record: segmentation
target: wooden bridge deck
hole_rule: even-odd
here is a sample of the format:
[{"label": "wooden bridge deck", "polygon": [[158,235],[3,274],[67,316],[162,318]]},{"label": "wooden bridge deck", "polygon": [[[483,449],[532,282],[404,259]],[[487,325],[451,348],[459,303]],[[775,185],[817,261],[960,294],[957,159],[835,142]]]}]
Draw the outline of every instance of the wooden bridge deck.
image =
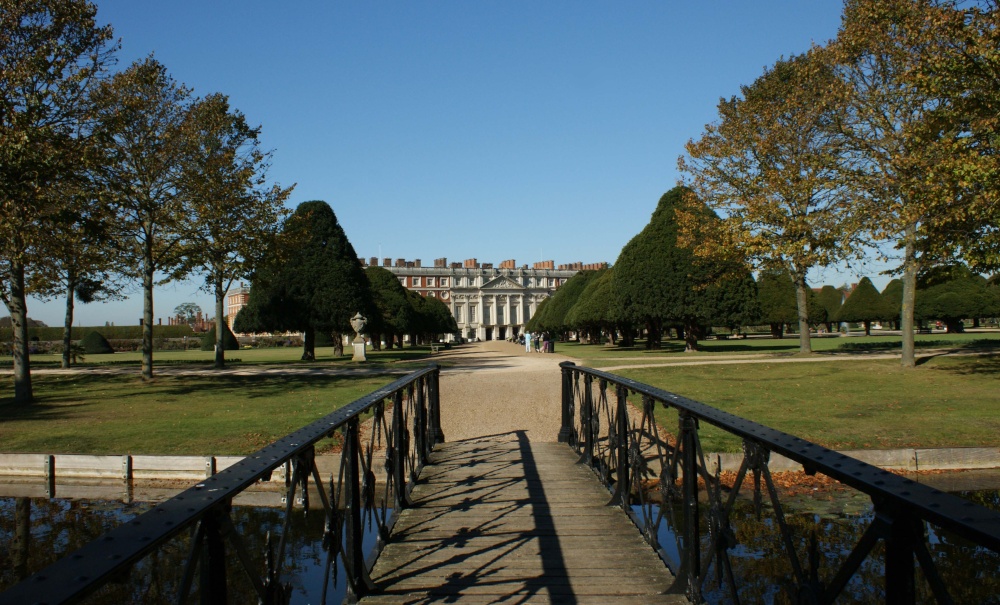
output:
[{"label": "wooden bridge deck", "polygon": [[393,532],[393,539],[380,556],[372,574],[381,591],[361,601],[373,605],[432,603],[537,603],[620,604],[689,603],[683,596],[664,594],[674,579],[621,510],[606,506],[609,494],[586,467],[575,464],[576,458],[565,444],[529,442],[522,432],[442,444],[423,473],[413,494],[417,505],[402,512]]}]

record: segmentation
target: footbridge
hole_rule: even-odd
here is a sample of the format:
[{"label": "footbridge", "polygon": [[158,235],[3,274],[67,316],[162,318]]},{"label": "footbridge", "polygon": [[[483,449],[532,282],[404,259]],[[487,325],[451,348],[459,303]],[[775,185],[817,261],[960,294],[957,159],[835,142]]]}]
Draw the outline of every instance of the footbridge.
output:
[{"label": "footbridge", "polygon": [[[968,602],[969,584],[996,581],[1000,548],[1000,514],[814,444],[657,388],[566,362],[550,377],[561,384],[559,433],[551,440],[534,440],[522,429],[450,439],[442,429],[440,368],[434,365],[411,373],[264,448],[120,526],[0,593],[0,604],[54,603],[371,603],[725,603]],[[808,525],[796,519],[770,463],[779,456],[871,502],[870,512],[859,516],[856,531],[834,545],[831,533],[845,533],[820,518]],[[285,468],[284,522],[264,528],[249,527],[233,506],[234,497]],[[744,443],[740,464],[729,470],[702,451],[700,435],[707,428],[732,433]],[[316,447],[332,447],[340,455],[336,472],[324,477],[316,466]],[[301,541],[295,534],[310,531],[301,521],[305,513],[322,516],[321,528]],[[971,553],[958,568],[942,544],[957,545]],[[290,550],[305,550],[309,572]]]}]

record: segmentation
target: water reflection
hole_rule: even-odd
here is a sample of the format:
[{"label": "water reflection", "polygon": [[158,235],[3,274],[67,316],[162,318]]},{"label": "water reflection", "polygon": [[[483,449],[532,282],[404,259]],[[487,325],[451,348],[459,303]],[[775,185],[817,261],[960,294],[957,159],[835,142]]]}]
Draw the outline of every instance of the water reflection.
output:
[{"label": "water reflection", "polygon": [[[86,501],[36,498],[0,498],[0,592],[25,577],[40,570],[75,549],[152,508],[155,504],[149,503],[110,501]],[[280,578],[292,587],[291,604],[320,603],[326,584],[327,603],[342,603],[346,589],[342,565],[338,562],[336,570],[330,567],[322,542],[325,520],[321,510],[305,511],[297,508],[293,513],[286,549],[285,565]],[[176,603],[185,563],[191,550],[191,533],[185,532],[136,564],[128,575],[106,585],[84,602],[91,604],[150,603]],[[276,508],[238,506],[233,508],[231,516],[250,554],[259,566],[258,573],[262,575],[267,532],[276,538],[283,532],[284,511]],[[257,597],[231,546],[227,544],[228,584],[230,603],[257,602]],[[369,553],[375,546],[376,532],[366,528],[365,549]],[[197,582],[188,602],[198,602]]]},{"label": "water reflection", "polygon": [[[0,498],[0,591],[109,530],[153,508],[153,503],[32,498]],[[738,500],[731,518],[738,543],[729,553],[735,577],[739,578],[738,598],[744,603],[794,604],[792,566],[783,549],[780,533],[765,509],[759,522],[752,501]],[[801,562],[808,561],[809,540],[816,539],[819,553],[818,574],[821,581],[830,581],[872,519],[871,507],[864,498],[846,494],[836,497],[820,494],[785,501],[787,521],[792,530]],[[324,524],[322,510],[294,510],[281,580],[292,585],[292,604],[320,603],[326,578],[327,603],[341,603],[346,591],[343,566],[328,569],[327,553],[321,547]],[[927,546],[955,603],[1000,604],[1000,555],[930,527]],[[135,565],[129,575],[109,584],[84,602],[94,604],[142,603],[174,603],[190,547],[190,533],[185,533]],[[282,509],[237,505],[231,515],[250,552],[262,569],[267,533],[281,535],[284,516]],[[863,565],[836,603],[870,603],[883,601],[883,550],[881,544]],[[257,598],[243,570],[227,545],[230,602],[256,602]],[[729,587],[716,584],[718,565],[714,564],[704,589],[708,603],[730,603]],[[995,510],[1000,510],[1000,491],[979,491],[959,495]],[[677,568],[676,541],[663,524],[658,538]],[[918,570],[918,602],[935,602]],[[375,545],[375,532],[366,526],[365,552],[371,552]],[[197,587],[188,602],[197,602]],[[702,535],[708,540],[707,526]]]},{"label": "water reflection", "polygon": [[[795,578],[791,562],[785,551],[781,532],[765,507],[759,521],[753,502],[741,498],[735,504],[731,520],[738,544],[728,552],[740,602],[781,605],[799,602],[795,594]],[[811,540],[815,540],[819,557],[815,564],[819,580],[829,584],[873,519],[872,507],[857,495],[842,494],[837,498],[828,495],[784,503],[786,520],[794,537],[794,547],[808,575],[811,568],[808,555]],[[928,526],[928,550],[945,585],[955,603],[1000,604],[1000,554],[994,552],[932,526]],[[884,543],[880,541],[837,600],[837,604],[863,604],[884,602]],[[719,582],[719,561],[713,561],[703,592],[707,603],[734,603],[729,582]],[[659,528],[658,538],[675,570],[679,568],[680,560],[674,535],[663,523]],[[995,510],[1000,510],[1000,491],[964,492],[958,495]],[[917,603],[935,603],[936,601],[918,566],[917,571]],[[708,526],[702,526],[703,549],[709,547]]]}]

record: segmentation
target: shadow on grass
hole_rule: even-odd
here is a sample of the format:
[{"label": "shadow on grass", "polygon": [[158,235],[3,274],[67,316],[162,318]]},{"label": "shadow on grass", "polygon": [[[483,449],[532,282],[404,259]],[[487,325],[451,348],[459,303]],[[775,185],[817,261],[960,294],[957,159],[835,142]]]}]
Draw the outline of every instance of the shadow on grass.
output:
[{"label": "shadow on grass", "polygon": [[[932,368],[936,371],[946,372],[958,375],[975,376],[996,376],[1000,377],[1000,355],[983,355],[962,358],[961,363],[938,366]],[[922,365],[939,356],[928,356],[918,360],[916,365]]]},{"label": "shadow on grass", "polygon": [[268,398],[295,391],[342,388],[353,383],[362,384],[388,382],[389,378],[372,376],[314,375],[274,375],[162,376],[147,384],[135,376],[120,376],[77,374],[68,376],[33,378],[35,402],[28,404],[16,404],[12,397],[0,398],[0,421],[27,420],[52,420],[68,418],[81,409],[108,399],[125,399],[132,397],[174,399],[197,395],[201,397],[217,393],[220,398],[238,396],[245,399]]}]

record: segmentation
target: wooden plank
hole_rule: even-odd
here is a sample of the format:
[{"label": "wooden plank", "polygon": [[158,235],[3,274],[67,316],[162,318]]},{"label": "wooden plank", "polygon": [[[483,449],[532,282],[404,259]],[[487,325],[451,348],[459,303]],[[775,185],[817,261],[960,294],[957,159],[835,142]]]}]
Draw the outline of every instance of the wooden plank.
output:
[{"label": "wooden plank", "polygon": [[435,452],[413,493],[415,505],[401,512],[390,541],[371,572],[380,592],[361,600],[372,605],[435,602],[462,603],[512,602],[523,603],[687,603],[682,596],[664,594],[673,585],[673,577],[621,510],[607,505],[610,495],[588,468],[576,464],[577,456],[563,444],[483,439],[443,445]]}]

